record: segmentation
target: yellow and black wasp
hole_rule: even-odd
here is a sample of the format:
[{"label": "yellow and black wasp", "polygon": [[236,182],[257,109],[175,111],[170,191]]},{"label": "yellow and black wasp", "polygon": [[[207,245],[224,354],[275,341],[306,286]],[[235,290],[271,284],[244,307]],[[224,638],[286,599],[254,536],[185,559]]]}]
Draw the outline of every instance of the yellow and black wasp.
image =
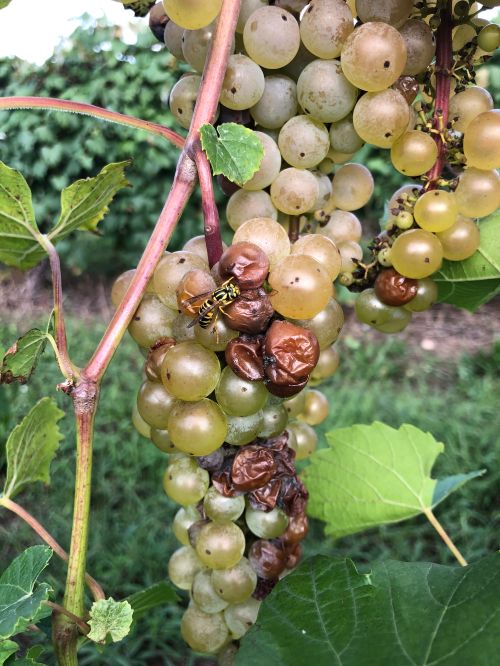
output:
[{"label": "yellow and black wasp", "polygon": [[233,302],[241,293],[239,287],[232,282],[233,278],[230,278],[214,291],[199,295],[185,302],[186,304],[206,298],[200,306],[196,318],[187,327],[191,327],[198,323],[202,329],[206,329],[215,324],[220,311],[224,313],[223,308]]}]

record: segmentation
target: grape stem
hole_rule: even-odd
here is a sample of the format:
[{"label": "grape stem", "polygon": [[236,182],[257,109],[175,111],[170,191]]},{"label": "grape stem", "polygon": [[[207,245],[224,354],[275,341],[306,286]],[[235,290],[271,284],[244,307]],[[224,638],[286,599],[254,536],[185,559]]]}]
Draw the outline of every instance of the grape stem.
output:
[{"label": "grape stem", "polygon": [[219,260],[222,254],[223,250],[219,216],[215,199],[212,176],[210,165],[200,145],[196,143],[195,152],[195,161],[197,169],[202,199],[202,203],[204,222],[204,231],[209,265],[211,269]]},{"label": "grape stem", "polygon": [[462,567],[469,565],[453,542],[433,512],[430,508],[425,508],[423,512],[429,521],[451,552],[455,557]]},{"label": "grape stem", "polygon": [[297,216],[291,216],[289,222],[289,230],[288,234],[290,242],[293,244],[298,240],[300,232],[300,218]]},{"label": "grape stem", "polygon": [[80,617],[72,613],[62,606],[58,604],[51,601],[46,600],[41,603],[51,608],[57,613],[62,614],[66,616],[75,624],[79,627],[82,633],[86,635],[90,632],[90,626]]}]

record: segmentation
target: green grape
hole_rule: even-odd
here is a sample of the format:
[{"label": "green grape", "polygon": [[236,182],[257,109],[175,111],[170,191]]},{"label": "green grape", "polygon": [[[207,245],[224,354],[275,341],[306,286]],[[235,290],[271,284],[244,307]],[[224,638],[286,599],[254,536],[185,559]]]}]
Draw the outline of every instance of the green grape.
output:
[{"label": "green grape", "polygon": [[416,176],[424,174],[431,169],[437,159],[438,151],[436,143],[430,135],[418,130],[413,130],[407,132],[395,141],[391,148],[391,160],[395,168],[401,173],[408,176]]},{"label": "green grape", "polygon": [[494,23],[491,23],[482,28],[478,36],[478,44],[479,48],[488,53],[493,53],[500,45],[500,30],[499,26]]},{"label": "green grape", "polygon": [[289,445],[294,450],[296,455],[295,458],[297,461],[305,459],[311,455],[316,450],[318,438],[316,433],[312,427],[305,423],[300,421],[294,421],[289,424],[288,429],[294,434],[293,447],[292,445],[292,441],[289,441]]},{"label": "green grape", "polygon": [[344,42],[353,30],[353,15],[343,0],[315,0],[310,7],[302,16],[300,27],[300,34],[303,43],[309,51],[318,57],[326,60],[336,58],[340,55]]},{"label": "green grape", "polygon": [[410,311],[401,307],[392,307],[389,320],[374,328],[379,331],[387,334],[398,333],[405,329],[411,321],[412,315]]},{"label": "green grape", "polygon": [[348,116],[332,124],[329,132],[331,148],[335,151],[342,153],[348,154],[357,152],[364,144],[364,142],[356,132],[354,128],[352,114],[349,114]]},{"label": "green grape", "polygon": [[410,117],[408,104],[400,92],[390,88],[379,92],[369,92],[361,97],[354,108],[353,117],[354,128],[360,137],[366,142],[381,148],[390,148],[394,143],[407,129]]},{"label": "green grape", "polygon": [[340,254],[334,242],[326,236],[315,234],[308,234],[299,238],[292,246],[292,255],[297,254],[309,256],[319,262],[328,273],[331,280],[335,280],[340,272],[341,262]]},{"label": "green grape", "polygon": [[191,325],[193,321],[192,317],[181,313],[176,316],[172,324],[172,336],[178,343],[186,341],[191,341],[195,340],[195,328]]},{"label": "green grape", "polygon": [[169,52],[177,59],[183,62],[184,58],[182,50],[182,39],[184,32],[184,28],[176,24],[173,20],[169,20],[165,25],[164,34],[164,42]]},{"label": "green grape", "polygon": [[383,91],[394,83],[403,72],[406,64],[407,54],[405,42],[398,30],[388,24],[379,22],[369,22],[358,27],[348,36],[342,50],[341,66],[344,74],[351,84],[362,90],[373,92]]},{"label": "green grape", "polygon": [[238,331],[231,330],[225,321],[222,317],[218,316],[215,322],[211,324],[208,328],[203,328],[198,324],[194,327],[196,341],[212,352],[224,351],[229,341],[239,336]]},{"label": "green grape", "polygon": [[442,232],[450,227],[455,223],[458,213],[458,208],[454,193],[442,190],[433,190],[425,193],[417,200],[414,210],[414,219],[421,228],[434,233]]},{"label": "green grape", "polygon": [[172,333],[172,324],[176,316],[175,312],[164,305],[154,296],[146,294],[143,298],[130,323],[128,329],[131,336],[140,347],[147,349],[153,345],[159,338],[171,337]]},{"label": "green grape", "polygon": [[453,129],[464,133],[471,121],[484,112],[490,111],[493,107],[493,99],[489,91],[484,88],[477,86],[471,86],[451,97],[449,105],[449,117],[453,122]]},{"label": "green grape", "polygon": [[351,273],[358,268],[358,261],[361,261],[363,257],[363,251],[361,247],[358,243],[351,241],[347,241],[344,243],[339,244],[338,248],[341,255],[341,273]]},{"label": "green grape", "polygon": [[201,80],[200,76],[193,74],[189,74],[181,78],[173,87],[170,93],[169,102],[170,111],[179,123],[185,129],[189,129],[199,91]]},{"label": "green grape", "polygon": [[212,570],[212,583],[217,594],[224,600],[230,603],[240,603],[249,598],[256,588],[257,580],[257,575],[246,557],[242,557],[240,561],[233,567],[226,569]]},{"label": "green grape", "polygon": [[318,425],[324,421],[328,417],[329,411],[329,404],[327,399],[324,394],[316,390],[307,390],[305,397],[305,407],[299,419],[312,426]]},{"label": "green grape", "polygon": [[286,232],[280,224],[271,218],[256,218],[247,221],[240,226],[236,231],[233,238],[233,244],[241,242],[250,242],[260,247],[268,257],[272,269],[278,262],[290,254],[290,241]]},{"label": "green grape", "polygon": [[455,261],[461,261],[467,259],[475,253],[480,244],[480,231],[478,227],[472,219],[459,215],[455,223],[449,228],[443,232],[436,234],[441,243],[443,248],[443,257],[448,260]]},{"label": "green grape", "polygon": [[219,380],[221,370],[219,360],[214,352],[207,349],[197,342],[185,341],[175,345],[166,352],[161,369],[162,382],[171,395],[181,400],[190,401],[198,401],[212,393]]},{"label": "green grape", "polygon": [[260,438],[269,438],[277,436],[281,434],[285,428],[288,422],[288,413],[282,404],[273,404],[268,406],[263,410],[262,415],[263,417],[262,426],[258,434]]},{"label": "green grape", "polygon": [[413,9],[413,0],[378,0],[356,0],[355,4],[357,16],[364,24],[373,21],[386,23],[396,27],[401,26],[409,17]]},{"label": "green grape", "polygon": [[243,185],[243,189],[253,191],[265,189],[275,180],[279,173],[281,168],[281,155],[278,147],[275,141],[269,136],[263,132],[255,131],[253,135],[259,138],[263,146],[264,154],[259,168],[250,180],[246,181]]},{"label": "green grape", "polygon": [[164,429],[151,428],[151,440],[156,447],[160,450],[166,453],[178,453],[179,451],[172,442],[169,435],[168,431]]},{"label": "green grape", "polygon": [[228,430],[225,441],[229,444],[237,446],[241,446],[252,442],[258,435],[262,428],[264,423],[263,412],[259,411],[254,414],[242,417],[236,416],[226,415],[228,427]]},{"label": "green grape", "polygon": [[[111,292],[111,300],[114,307],[118,307],[130,284],[135,273],[135,269],[131,269],[119,275],[114,281]],[[154,289],[151,281],[146,289],[146,293],[154,294]]]},{"label": "green grape", "polygon": [[419,229],[407,231],[398,236],[394,242],[391,255],[394,268],[397,272],[406,277],[417,279],[425,278],[429,276],[440,268],[443,256],[443,251],[442,246],[438,238],[433,234],[427,231]]},{"label": "green grape", "polygon": [[241,54],[229,55],[227,67],[223,81],[220,97],[220,102],[225,106],[234,110],[240,110],[247,109],[256,104],[263,94],[265,85],[264,75],[260,67],[247,56]]},{"label": "green grape", "polygon": [[340,361],[339,354],[335,347],[331,346],[321,350],[318,362],[311,375],[310,380],[311,385],[315,385],[322,382],[335,374],[338,368]]},{"label": "green grape", "polygon": [[186,29],[192,30],[196,30],[210,24],[216,18],[219,13],[221,8],[222,0],[162,0],[166,13],[172,21]]},{"label": "green grape", "polygon": [[469,124],[465,131],[463,149],[468,165],[478,169],[487,170],[495,169],[500,167],[500,110],[491,110],[480,114],[474,119]]},{"label": "green grape", "polygon": [[272,202],[270,195],[264,191],[248,191],[241,189],[232,194],[229,199],[226,208],[226,215],[229,225],[234,232],[246,221],[254,218],[258,218],[262,217],[277,220],[278,213]]},{"label": "green grape", "polygon": [[175,536],[180,543],[185,546],[189,546],[190,542],[188,530],[193,525],[201,520],[201,516],[198,510],[195,506],[186,506],[179,509],[175,515],[172,526],[172,529]]},{"label": "green grape", "polygon": [[242,514],[245,508],[245,503],[243,495],[227,497],[218,492],[212,485],[208,490],[205,496],[203,506],[206,516],[214,522],[229,522],[237,520]]},{"label": "green grape", "polygon": [[292,255],[285,258],[271,269],[268,280],[273,291],[269,297],[274,309],[285,317],[296,319],[310,319],[319,313],[326,305],[333,294],[332,282],[328,273],[318,261],[306,255]]},{"label": "green grape", "polygon": [[413,299],[403,306],[406,309],[412,312],[421,312],[430,308],[433,304],[437,302],[438,296],[438,288],[436,283],[429,278],[419,279],[418,282],[417,294]]},{"label": "green grape", "polygon": [[399,30],[405,44],[407,55],[406,63],[404,67],[403,74],[413,76],[425,72],[434,57],[436,48],[434,35],[430,27],[425,21],[418,19],[409,19]]},{"label": "green grape", "polygon": [[187,545],[176,550],[170,558],[168,565],[168,576],[175,586],[185,590],[190,590],[195,576],[202,568],[202,564],[193,548]]},{"label": "green grape", "polygon": [[245,547],[245,537],[242,531],[235,523],[231,522],[218,523],[210,522],[201,528],[196,545],[196,551],[200,559],[204,565],[212,569],[227,569],[235,566],[240,560],[243,554]]},{"label": "green grape", "polygon": [[134,405],[132,411],[131,420],[133,425],[139,434],[143,437],[150,439],[151,435],[151,427],[141,416],[137,408],[137,405]]},{"label": "green grape", "polygon": [[137,398],[137,408],[140,415],[151,427],[164,430],[167,426],[169,415],[173,407],[177,402],[174,396],[170,393],[160,384],[156,382],[145,381],[141,386]]},{"label": "green grape", "polygon": [[249,504],[245,512],[245,519],[248,527],[252,533],[261,538],[270,539],[281,536],[288,526],[288,518],[282,510],[276,507],[269,512],[253,509]]},{"label": "green grape", "polygon": [[186,642],[194,651],[203,653],[214,654],[221,650],[228,640],[229,636],[229,632],[222,613],[205,613],[194,604],[188,607],[183,616],[181,622],[181,635]]},{"label": "green grape", "polygon": [[268,398],[268,393],[263,383],[259,381],[249,381],[237,376],[228,365],[222,371],[219,382],[215,390],[216,397],[219,404],[227,414],[235,416],[249,416],[258,412],[263,408]]},{"label": "green grape", "polygon": [[176,502],[184,506],[195,504],[203,498],[209,486],[209,475],[207,471],[201,468],[195,460],[187,457],[180,457],[170,462],[165,472],[163,480],[164,490],[169,497]]},{"label": "green grape", "polygon": [[339,60],[315,60],[304,68],[297,81],[297,95],[299,104],[306,114],[309,114],[317,120],[326,123],[337,122],[349,114],[356,103],[358,92],[357,88],[349,82],[344,75]]},{"label": "green grape", "polygon": [[249,598],[244,602],[237,604],[228,606],[224,612],[224,616],[226,624],[230,632],[231,637],[236,640],[244,636],[250,628],[256,622],[261,602],[253,598]]},{"label": "green grape", "polygon": [[392,267],[391,250],[388,246],[378,252],[377,256],[377,260],[379,264],[385,267]]},{"label": "green grape", "polygon": [[280,211],[289,215],[298,216],[308,211],[314,206],[319,194],[319,188],[318,183],[313,174],[306,170],[291,167],[282,170],[272,183],[270,192],[272,201],[276,208]]},{"label": "green grape", "polygon": [[391,312],[394,308],[381,302],[375,293],[374,289],[369,288],[365,290],[358,295],[355,304],[355,310],[357,317],[360,321],[373,327],[378,327],[390,320]]},{"label": "green grape", "polygon": [[305,400],[306,392],[303,390],[291,398],[286,400],[282,404],[287,412],[289,419],[292,419],[298,417],[298,415],[302,413],[305,407]]},{"label": "green grape", "polygon": [[278,141],[279,149],[284,160],[292,166],[302,169],[312,168],[321,162],[326,156],[330,147],[329,134],[324,124],[313,119],[309,116],[299,115],[292,118],[283,125],[279,134]]},{"label": "green grape", "polygon": [[262,127],[268,129],[280,129],[285,123],[296,115],[298,106],[297,97],[297,90],[296,83],[290,78],[281,74],[276,74],[265,77],[265,86],[263,94],[259,101],[249,110],[255,122]]},{"label": "green grape", "polygon": [[193,581],[191,592],[191,597],[199,609],[205,613],[211,614],[221,612],[228,606],[228,602],[224,601],[216,592],[212,583],[212,572],[209,570],[203,570],[197,573]]},{"label": "green grape", "polygon": [[352,211],[361,208],[367,204],[373,194],[374,186],[374,181],[370,172],[363,164],[351,163],[340,167],[334,176],[332,188],[332,200],[335,206],[345,211]]},{"label": "green grape", "polygon": [[154,275],[154,287],[159,299],[167,306],[173,310],[177,310],[177,288],[181,280],[185,274],[194,269],[207,270],[207,264],[202,258],[192,252],[180,251],[164,255],[156,267]]},{"label": "green grape", "polygon": [[[194,69],[198,72],[202,73],[204,68],[208,52],[215,30],[216,24],[212,23],[207,26],[196,30],[185,30],[182,39],[182,51],[185,61]],[[231,54],[234,53],[234,49],[235,45],[233,40],[231,47]]]},{"label": "green grape", "polygon": [[500,205],[500,174],[494,170],[485,171],[470,167],[460,176],[459,182],[455,192],[459,213],[467,217],[478,218],[484,217],[494,212]]},{"label": "green grape", "polygon": [[296,319],[292,321],[297,325],[313,332],[317,339],[321,350],[326,349],[337,340],[344,323],[344,314],[341,306],[334,298],[330,298],[323,309],[313,317],[308,319]]},{"label": "green grape", "polygon": [[300,35],[299,26],[293,15],[286,11],[277,7],[267,6],[256,10],[250,16],[245,25],[243,33],[244,46],[249,56],[262,67],[269,69],[280,69],[292,61],[298,51],[300,43]]},{"label": "green grape", "polygon": [[348,241],[352,241],[356,242],[360,241],[362,234],[362,228],[359,219],[351,212],[340,210],[334,210],[330,215],[327,225],[318,229],[317,233],[325,236],[329,238],[336,244],[337,248],[340,244]]},{"label": "green grape", "polygon": [[178,402],[171,411],[168,421],[168,431],[175,446],[182,451],[190,455],[199,456],[209,455],[219,448],[225,440],[227,429],[227,424],[225,416],[218,404],[207,398],[205,398],[197,402]]},{"label": "green grape", "polygon": [[267,0],[241,0],[241,4],[236,28],[236,32],[242,34],[246,23],[251,14],[258,9],[269,4]]},{"label": "green grape", "polygon": [[[408,230],[413,226],[414,222],[414,218],[412,214],[408,211],[402,210],[394,219],[395,225],[402,230]],[[391,264],[392,266],[392,259]]]},{"label": "green grape", "polygon": [[[206,245],[206,240],[204,235],[199,235],[190,238],[184,245],[182,249],[183,251],[190,252],[197,255],[203,259],[208,267],[208,257]],[[226,249],[227,247],[223,240],[222,245],[223,249]]]}]

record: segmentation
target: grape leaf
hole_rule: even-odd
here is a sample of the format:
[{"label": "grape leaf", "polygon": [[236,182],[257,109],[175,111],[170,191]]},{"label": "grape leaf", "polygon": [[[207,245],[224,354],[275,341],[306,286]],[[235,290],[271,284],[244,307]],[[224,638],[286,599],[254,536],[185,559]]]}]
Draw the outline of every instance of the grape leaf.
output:
[{"label": "grape leaf", "polygon": [[124,5],[126,9],[132,9],[135,15],[142,17],[147,15],[153,5],[155,4],[156,0],[115,0]]},{"label": "grape leaf", "polygon": [[10,266],[22,269],[27,269],[33,267],[45,256],[45,252],[36,239],[40,233],[36,223],[30,188],[21,173],[0,162],[0,261]]},{"label": "grape leaf", "polygon": [[469,481],[469,480],[483,476],[486,473],[487,469],[483,469],[464,474],[459,474],[446,477],[438,480],[433,493],[432,504],[433,507],[437,505],[442,501],[447,498],[450,494]]},{"label": "grape leaf", "polygon": [[128,597],[127,600],[130,604],[133,610],[134,616],[134,621],[152,609],[170,602],[176,602],[178,597],[172,585],[166,581],[161,581]]},{"label": "grape leaf", "polygon": [[252,130],[235,123],[225,123],[218,126],[217,130],[211,125],[205,124],[200,129],[202,147],[210,162],[214,175],[222,174],[231,181],[241,185],[251,179],[260,166],[264,152],[262,143]]},{"label": "grape leaf", "polygon": [[14,343],[7,351],[3,357],[0,367],[0,383],[11,383],[15,381],[22,383],[26,383],[31,376],[45,348],[48,338],[47,332],[40,331],[39,329],[31,329]]},{"label": "grape leaf", "polygon": [[108,634],[110,635],[113,642],[117,642],[121,640],[129,633],[133,617],[133,611],[132,607],[128,601],[116,601],[112,598],[98,600],[93,603],[90,612],[90,618],[88,622],[92,629],[87,636],[90,640],[100,643],[104,643]]},{"label": "grape leaf", "polygon": [[125,177],[124,172],[130,161],[125,161],[106,165],[97,176],[76,181],[62,191],[61,196],[61,212],[60,217],[56,225],[49,234],[49,239],[53,241],[63,238],[76,229],[92,231],[96,231],[98,224],[108,211],[108,206],[120,188],[130,185]]},{"label": "grape leaf", "polygon": [[444,666],[488,666],[498,662],[498,639],[500,628],[500,554],[496,553],[466,567],[454,567],[425,563],[382,562],[375,565],[369,577],[359,574],[350,560],[345,561],[319,556],[309,559],[281,581],[262,604],[256,624],[242,640],[235,666],[252,666],[257,663],[278,666],[389,666],[430,666],[437,664]]},{"label": "grape leaf", "polygon": [[2,666],[9,657],[13,654],[18,651],[19,647],[18,644],[13,641],[9,640],[0,640],[0,666]]},{"label": "grape leaf", "polygon": [[[304,481],[310,493],[308,509],[309,514],[326,522],[326,532],[336,537],[348,535],[377,525],[397,522],[424,513],[437,504],[435,494],[437,481],[429,476],[436,458],[444,449],[443,444],[436,441],[432,435],[407,424],[397,430],[379,422],[370,425],[358,425],[328,432],[326,436],[330,448],[317,451],[310,459],[310,465],[304,470]],[[446,494],[439,490],[437,496],[439,502],[468,479],[462,479],[461,483],[455,484],[453,488],[448,484]],[[472,478],[478,474],[474,473],[467,478]]]},{"label": "grape leaf", "polygon": [[[25,656],[15,660],[12,664],[12,666],[45,666],[42,662],[37,661],[38,657],[42,654],[43,650],[43,646],[35,645],[28,649]],[[36,625],[40,628],[40,622]]]},{"label": "grape leaf", "polygon": [[10,4],[11,0],[0,0],[0,9],[2,9],[6,7]]},{"label": "grape leaf", "polygon": [[45,583],[37,583],[39,576],[47,566],[52,556],[53,552],[49,547],[40,545],[28,548],[12,562],[0,577],[0,638],[4,639],[25,630],[28,625],[51,613],[51,609],[43,604],[43,601],[48,599],[51,588]]},{"label": "grape leaf", "polygon": [[21,490],[25,485],[38,481],[49,483],[50,479],[50,465],[60,441],[63,437],[57,425],[58,421],[64,416],[64,412],[59,409],[53,399],[46,397],[40,400],[11,432],[6,444],[7,474],[4,489],[4,497],[11,498]]},{"label": "grape leaf", "polygon": [[481,305],[487,302],[500,292],[500,211],[499,211],[480,221],[481,242],[479,248],[473,256],[463,261],[454,262],[450,261],[444,261],[441,270],[431,277],[437,282],[439,290],[439,300],[473,312]]}]

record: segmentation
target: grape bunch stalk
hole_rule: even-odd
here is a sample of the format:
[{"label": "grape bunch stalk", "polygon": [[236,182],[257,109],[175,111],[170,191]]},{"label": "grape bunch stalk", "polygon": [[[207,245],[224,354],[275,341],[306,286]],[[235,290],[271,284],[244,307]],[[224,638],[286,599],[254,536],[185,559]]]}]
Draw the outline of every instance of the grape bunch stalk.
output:
[{"label": "grape bunch stalk", "polygon": [[[260,603],[279,580],[297,565],[307,530],[307,492],[296,472],[295,462],[308,458],[318,444],[314,427],[327,418],[329,406],[323,394],[314,387],[334,375],[340,362],[335,344],[345,319],[335,295],[335,280],[360,294],[355,304],[359,320],[382,332],[397,333],[408,325],[413,313],[428,309],[438,298],[433,276],[444,260],[461,261],[473,255],[480,243],[480,228],[475,221],[499,208],[500,199],[500,114],[487,90],[475,84],[474,71],[499,45],[499,29],[479,16],[479,4],[467,1],[393,0],[243,0],[219,99],[216,124],[234,122],[252,129],[262,146],[263,158],[258,170],[241,187],[220,176],[218,182],[228,198],[225,217],[234,233],[230,246],[223,246],[218,225],[206,225],[206,235],[191,238],[180,251],[163,254],[128,330],[145,356],[144,377],[132,417],[136,429],[169,457],[163,483],[166,494],[180,505],[172,527],[180,544],[167,565],[172,582],[191,596],[180,627],[185,640],[195,651],[232,656],[237,642],[256,621]],[[149,27],[177,61],[185,62],[193,71],[185,72],[170,92],[169,109],[182,128],[190,129],[221,7],[221,0],[164,0],[150,8]],[[356,213],[368,203],[374,191],[374,179],[365,165],[350,161],[366,143],[389,151],[394,168],[414,181],[404,185],[391,196],[385,228],[370,244],[367,259],[361,247],[362,225]],[[134,270],[118,276],[111,293],[117,307],[133,279]]]}]

